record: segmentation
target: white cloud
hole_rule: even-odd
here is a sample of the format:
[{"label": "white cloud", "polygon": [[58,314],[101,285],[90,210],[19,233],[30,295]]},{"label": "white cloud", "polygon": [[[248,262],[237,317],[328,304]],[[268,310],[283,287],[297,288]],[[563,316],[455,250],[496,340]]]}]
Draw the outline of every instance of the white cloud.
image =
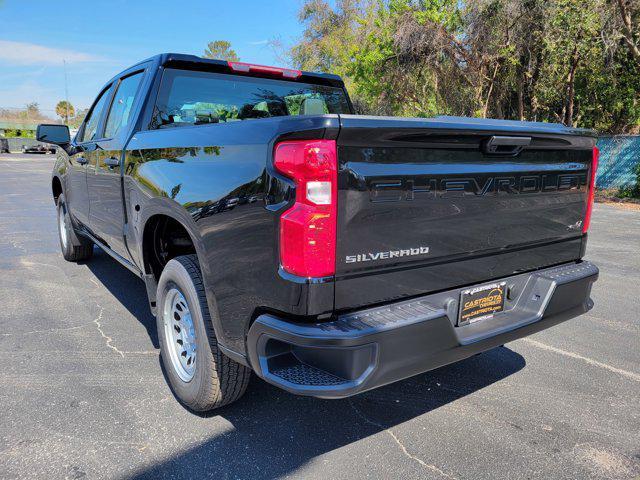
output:
[{"label": "white cloud", "polygon": [[257,41],[251,41],[247,43],[250,45],[257,45],[255,46],[262,45],[267,45],[269,42],[269,40],[261,40]]},{"label": "white cloud", "polygon": [[54,48],[30,43],[0,40],[0,63],[6,63],[14,65],[61,65],[63,60],[70,64],[74,63],[97,62],[104,61],[104,58],[94,55],[71,50]]},{"label": "white cloud", "polygon": [[27,78],[25,81],[10,89],[5,89],[0,87],[0,105],[4,108],[19,108],[31,102],[38,102],[42,110],[49,115],[54,115],[52,103],[54,99],[63,97],[57,89],[44,85],[35,78]]}]

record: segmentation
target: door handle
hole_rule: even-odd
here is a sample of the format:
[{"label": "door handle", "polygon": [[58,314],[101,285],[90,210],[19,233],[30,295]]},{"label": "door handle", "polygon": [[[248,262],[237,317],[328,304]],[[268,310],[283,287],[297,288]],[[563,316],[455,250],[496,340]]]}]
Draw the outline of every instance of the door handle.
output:
[{"label": "door handle", "polygon": [[489,140],[483,143],[483,150],[484,154],[497,155],[514,156],[520,153],[525,147],[530,145],[532,141],[531,137],[494,136],[493,136]]},{"label": "door handle", "polygon": [[112,169],[120,165],[120,161],[119,159],[114,157],[110,157],[105,160],[105,165]]},{"label": "door handle", "polygon": [[82,157],[77,157],[76,160],[79,165],[85,165],[89,162],[88,161],[86,158]]}]

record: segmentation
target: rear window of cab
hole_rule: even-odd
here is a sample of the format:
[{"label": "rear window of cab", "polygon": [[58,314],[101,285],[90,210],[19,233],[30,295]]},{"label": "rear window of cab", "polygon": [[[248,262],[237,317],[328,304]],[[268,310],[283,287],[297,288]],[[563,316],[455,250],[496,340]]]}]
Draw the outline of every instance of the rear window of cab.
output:
[{"label": "rear window of cab", "polygon": [[164,69],[161,85],[155,107],[151,128],[164,128],[227,122],[292,115],[309,115],[351,113],[344,89],[337,87],[311,84],[291,81],[176,69]]}]

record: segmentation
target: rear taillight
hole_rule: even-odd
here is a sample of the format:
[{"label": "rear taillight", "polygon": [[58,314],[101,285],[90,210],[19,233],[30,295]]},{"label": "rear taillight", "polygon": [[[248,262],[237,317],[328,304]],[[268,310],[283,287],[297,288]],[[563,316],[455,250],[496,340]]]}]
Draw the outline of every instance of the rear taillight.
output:
[{"label": "rear taillight", "polygon": [[589,229],[593,206],[594,202],[595,192],[595,184],[596,174],[598,166],[599,156],[599,149],[594,146],[592,156],[592,162],[590,175],[588,196],[587,207],[583,224],[582,232],[586,233]]},{"label": "rear taillight", "polygon": [[299,70],[290,69],[284,68],[252,64],[241,62],[234,62],[228,61],[227,63],[230,68],[235,72],[253,73],[262,74],[279,77],[290,78],[294,79],[299,78],[303,73]]},{"label": "rear taillight", "polygon": [[277,143],[274,153],[274,166],[278,171],[296,182],[295,204],[283,213],[280,219],[280,262],[284,270],[295,275],[305,277],[321,277],[335,275],[337,196],[337,157],[335,140],[297,140]]}]

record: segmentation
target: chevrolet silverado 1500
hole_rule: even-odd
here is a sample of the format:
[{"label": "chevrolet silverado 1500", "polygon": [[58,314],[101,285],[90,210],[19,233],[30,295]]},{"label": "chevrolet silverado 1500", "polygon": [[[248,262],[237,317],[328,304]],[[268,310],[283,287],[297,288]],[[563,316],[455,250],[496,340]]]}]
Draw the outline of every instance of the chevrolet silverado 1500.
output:
[{"label": "chevrolet silverado 1500", "polygon": [[328,398],[346,397],[465,358],[580,315],[592,307],[590,292],[599,270],[584,257],[592,205],[598,152],[592,132],[551,124],[463,118],[392,118],[355,115],[343,82],[338,76],[164,53],[137,64],[106,82],[73,140],[63,125],[40,125],[37,139],[60,146],[51,179],[62,255],[69,261],[89,260],[95,244],[145,281],[151,311],[156,315],[161,354],[169,383],[180,400],[193,410],[208,410],[232,402],[243,394],[252,371],[265,380],[292,393]]}]

